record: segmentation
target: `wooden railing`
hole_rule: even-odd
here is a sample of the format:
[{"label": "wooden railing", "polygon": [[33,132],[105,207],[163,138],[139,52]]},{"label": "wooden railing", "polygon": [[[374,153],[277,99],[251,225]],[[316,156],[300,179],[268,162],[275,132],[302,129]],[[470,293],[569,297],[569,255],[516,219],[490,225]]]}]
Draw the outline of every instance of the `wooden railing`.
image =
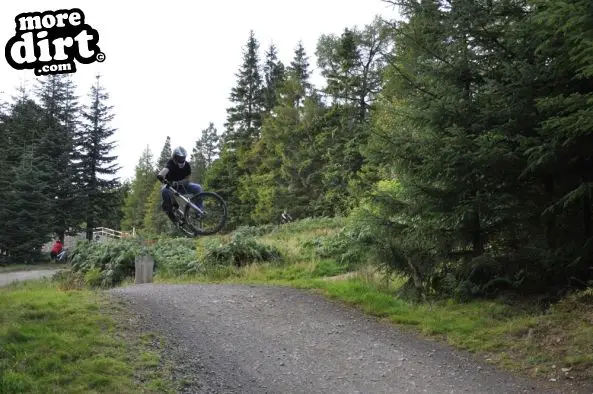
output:
[{"label": "wooden railing", "polygon": [[[136,232],[134,227],[131,232],[125,232],[103,227],[99,227],[94,229],[93,230],[93,240],[97,240],[99,241],[103,238],[114,238],[118,239],[136,237]],[[71,236],[66,236],[64,242],[64,247],[69,248],[73,247],[78,240],[82,240],[86,239],[86,233],[82,232],[77,235]],[[41,247],[42,252],[49,252],[55,241],[53,240],[48,242]]]},{"label": "wooden railing", "polygon": [[105,236],[115,238],[124,238],[135,237],[135,228],[133,228],[131,232],[125,232],[103,227],[98,227],[93,230],[93,236]]}]

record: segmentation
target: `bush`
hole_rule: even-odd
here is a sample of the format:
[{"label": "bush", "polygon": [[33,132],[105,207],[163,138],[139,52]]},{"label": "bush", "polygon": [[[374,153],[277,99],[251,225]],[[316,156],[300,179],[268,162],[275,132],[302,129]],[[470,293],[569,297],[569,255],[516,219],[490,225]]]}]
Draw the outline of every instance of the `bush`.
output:
[{"label": "bush", "polygon": [[111,287],[117,285],[127,278],[133,276],[135,271],[135,257],[142,253],[148,253],[154,258],[155,264],[154,271],[167,275],[173,276],[194,273],[198,272],[199,264],[195,249],[195,240],[183,238],[161,238],[146,246],[138,239],[111,240],[104,243],[98,243],[86,241],[79,242],[70,254],[69,259],[73,271],[82,273],[87,284],[94,287]]},{"label": "bush", "polygon": [[88,285],[107,288],[121,283],[124,279],[133,275],[135,270],[135,257],[144,249],[139,241],[135,239],[125,239],[123,240],[114,240],[103,243],[98,243],[90,241],[79,241],[68,257],[68,259],[73,271],[82,273]]},{"label": "bush", "polygon": [[148,252],[151,254],[155,261],[155,271],[164,276],[178,276],[198,273],[200,269],[200,263],[195,249],[196,241],[188,238],[161,238],[148,248]]},{"label": "bush", "polygon": [[315,218],[306,218],[278,226],[276,231],[280,233],[287,233],[292,234],[312,231],[320,229],[331,230],[343,227],[344,223],[344,218],[338,217],[319,217]]},{"label": "bush", "polygon": [[353,268],[358,266],[366,260],[368,253],[356,237],[356,233],[349,229],[344,228],[333,235],[325,237],[317,237],[307,241],[302,246],[304,250],[314,250],[317,255],[322,258],[335,259],[337,263],[345,268]]},{"label": "bush", "polygon": [[227,243],[222,243],[208,242],[198,249],[202,262],[207,266],[211,267],[216,266],[231,266],[240,267],[248,265],[255,262],[268,262],[282,260],[281,252],[276,247],[260,243],[250,237],[237,232],[232,239]]},{"label": "bush", "polygon": [[253,237],[262,236],[273,232],[278,229],[278,225],[268,224],[267,225],[253,226],[242,226],[238,228],[234,233],[240,235],[238,236]]},{"label": "bush", "polygon": [[155,264],[155,274],[166,276],[178,276],[205,273],[207,268],[209,275],[213,267],[225,268],[240,267],[256,262],[267,262],[281,260],[282,256],[277,248],[257,242],[253,237],[245,235],[250,231],[237,232],[231,240],[225,243],[216,242],[212,238],[197,242],[193,239],[185,238],[161,238],[154,240],[147,246],[138,239],[113,240],[103,243],[84,241],[79,242],[69,255],[69,261],[73,272],[60,278],[66,287],[79,286],[81,281],[87,286],[107,288],[115,286],[134,275],[136,256],[142,253],[150,254],[154,258]]}]

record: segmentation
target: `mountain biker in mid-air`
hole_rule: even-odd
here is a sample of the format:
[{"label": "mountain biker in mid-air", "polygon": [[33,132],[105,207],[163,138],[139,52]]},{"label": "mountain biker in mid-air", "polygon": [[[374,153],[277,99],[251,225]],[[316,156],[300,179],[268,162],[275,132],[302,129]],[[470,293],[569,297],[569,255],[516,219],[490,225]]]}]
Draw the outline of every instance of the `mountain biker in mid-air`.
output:
[{"label": "mountain biker in mid-air", "polygon": [[[183,147],[179,146],[174,149],[171,158],[167,162],[164,168],[158,173],[157,178],[162,182],[166,180],[172,183],[172,187],[180,193],[188,193],[197,194],[202,192],[202,188],[199,184],[190,182],[191,168],[190,164],[186,161],[187,153]],[[172,194],[172,191],[165,185],[161,191],[163,200],[162,205],[163,210],[175,224],[177,219],[173,212],[179,207]]]}]

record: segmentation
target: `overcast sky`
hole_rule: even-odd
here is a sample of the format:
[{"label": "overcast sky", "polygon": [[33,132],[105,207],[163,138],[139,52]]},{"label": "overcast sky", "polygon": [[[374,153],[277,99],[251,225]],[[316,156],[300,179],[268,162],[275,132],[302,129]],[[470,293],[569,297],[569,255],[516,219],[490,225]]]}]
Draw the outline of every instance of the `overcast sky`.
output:
[{"label": "overcast sky", "polygon": [[[116,116],[111,125],[118,129],[114,137],[118,145],[115,153],[119,156],[120,178],[130,178],[143,149],[149,145],[154,155],[158,156],[167,136],[171,137],[173,146],[182,145],[190,152],[194,144],[211,120],[222,133],[230,91],[236,80],[235,75],[241,63],[242,49],[252,28],[260,44],[261,58],[271,42],[277,45],[280,59],[286,64],[291,60],[298,40],[302,40],[314,73],[316,69],[315,48],[320,34],[341,33],[345,27],[369,24],[376,15],[395,17],[391,5],[380,0],[304,0],[296,1],[274,0],[180,1],[136,1],[2,0],[0,4],[0,38],[4,45],[15,33],[14,19],[17,14],[79,7],[85,14],[86,22],[100,33],[99,46],[106,56],[104,63],[78,64],[73,78],[79,89],[79,95],[84,101],[96,74],[100,72]],[[3,56],[0,66],[0,97],[7,102],[22,80],[35,81],[33,70],[18,71],[11,68]],[[312,81],[320,88],[321,80],[317,73]]]}]

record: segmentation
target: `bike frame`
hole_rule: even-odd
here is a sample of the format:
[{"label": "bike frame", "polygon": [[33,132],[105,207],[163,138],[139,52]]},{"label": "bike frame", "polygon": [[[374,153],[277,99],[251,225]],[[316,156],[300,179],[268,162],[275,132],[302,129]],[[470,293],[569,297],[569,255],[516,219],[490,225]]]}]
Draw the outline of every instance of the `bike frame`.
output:
[{"label": "bike frame", "polygon": [[166,187],[170,188],[173,192],[175,196],[181,199],[187,204],[189,205],[200,213],[200,214],[204,214],[204,211],[202,210],[197,206],[188,198],[172,187],[170,183],[167,183]]}]

